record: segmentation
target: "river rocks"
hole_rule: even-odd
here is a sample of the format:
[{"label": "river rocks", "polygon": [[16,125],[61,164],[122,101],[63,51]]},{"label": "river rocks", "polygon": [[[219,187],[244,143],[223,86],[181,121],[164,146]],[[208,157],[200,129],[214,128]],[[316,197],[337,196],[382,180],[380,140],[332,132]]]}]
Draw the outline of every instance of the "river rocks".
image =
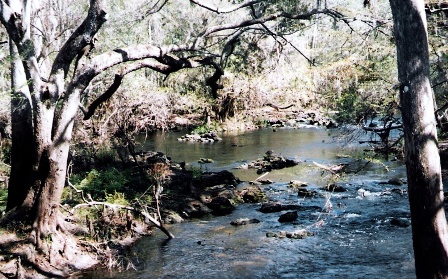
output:
[{"label": "river rocks", "polygon": [[212,212],[212,210],[201,202],[197,200],[191,199],[187,199],[185,204],[181,207],[182,214],[187,218],[202,217]]},{"label": "river rocks", "polygon": [[255,203],[262,202],[267,200],[267,197],[265,193],[258,186],[254,185],[250,185],[241,190],[237,192],[237,194],[244,202],[249,203]]},{"label": "river rocks", "polygon": [[236,186],[240,181],[235,175],[228,171],[224,170],[219,172],[213,173],[203,173],[200,177],[193,179],[192,183],[194,189],[191,189],[198,194],[204,189],[212,186],[219,185],[223,184]]},{"label": "river rocks", "polygon": [[200,158],[198,161],[198,163],[203,164],[210,163],[214,163],[214,160],[209,158]]},{"label": "river rocks", "polygon": [[297,195],[300,197],[314,197],[318,195],[318,192],[313,190],[303,189],[305,188],[301,188],[297,189]]},{"label": "river rocks", "polygon": [[211,143],[222,140],[223,139],[219,137],[216,132],[212,131],[211,132],[200,134],[187,134],[179,138],[178,137],[178,141],[187,142],[194,142]]},{"label": "river rocks", "polygon": [[178,213],[170,210],[170,211],[163,212],[163,217],[164,215],[163,222],[166,224],[174,224],[183,222],[184,220]]},{"label": "river rocks", "polygon": [[235,208],[235,204],[230,199],[223,197],[216,197],[209,203],[206,205],[213,211],[211,212],[215,215],[226,215],[232,212]]},{"label": "river rocks", "polygon": [[388,184],[394,185],[396,186],[400,186],[404,184],[405,183],[401,180],[403,179],[397,178],[393,178],[388,180]]},{"label": "river rocks", "polygon": [[288,185],[288,187],[295,189],[306,187],[309,185],[307,184],[309,183],[298,180],[291,180]]},{"label": "river rocks", "polygon": [[229,199],[235,199],[236,197],[234,191],[234,186],[225,184],[220,184],[222,185],[217,185],[205,188],[200,194],[199,196],[199,200],[205,204],[207,204],[211,202],[213,198],[218,197],[223,197]]},{"label": "river rocks", "polygon": [[298,165],[298,161],[291,159],[284,158],[283,156],[275,154],[274,152],[270,150],[265,153],[264,157],[243,165],[238,168],[248,168],[257,169],[257,173],[260,174],[276,169],[281,169]]},{"label": "river rocks", "polygon": [[275,202],[270,202],[266,203],[262,203],[261,208],[258,210],[263,213],[271,213],[280,212],[286,210],[299,210],[303,208],[302,206],[296,205],[287,205]]},{"label": "river rocks", "polygon": [[257,180],[259,182],[263,185],[268,185],[273,183],[273,181],[269,179],[261,179]]},{"label": "river rocks", "polygon": [[236,226],[240,226],[249,224],[253,224],[260,223],[260,220],[253,218],[255,219],[244,218],[240,218],[235,220],[234,220],[230,222],[231,225]]},{"label": "river rocks", "polygon": [[388,184],[396,186],[401,186],[405,183],[402,179],[398,178],[392,178],[390,179],[386,182],[381,182],[378,184]]},{"label": "river rocks", "polygon": [[258,180],[250,181],[249,184],[254,185],[268,185],[273,183],[273,181],[269,179],[256,179]]},{"label": "river rocks", "polygon": [[268,237],[281,238],[300,239],[306,238],[306,237],[315,235],[313,233],[305,229],[301,229],[291,232],[284,231],[274,232],[267,232],[266,235]]},{"label": "river rocks", "polygon": [[411,224],[409,220],[402,218],[394,218],[390,220],[390,224],[394,226],[403,227],[409,227]]},{"label": "river rocks", "polygon": [[281,215],[280,216],[278,220],[279,222],[283,223],[288,222],[292,222],[298,219],[298,215],[297,211],[290,211],[292,212],[287,212]]},{"label": "river rocks", "polygon": [[345,188],[341,186],[336,184],[337,183],[331,183],[327,185],[324,188],[325,191],[332,192],[345,192],[346,190]]}]

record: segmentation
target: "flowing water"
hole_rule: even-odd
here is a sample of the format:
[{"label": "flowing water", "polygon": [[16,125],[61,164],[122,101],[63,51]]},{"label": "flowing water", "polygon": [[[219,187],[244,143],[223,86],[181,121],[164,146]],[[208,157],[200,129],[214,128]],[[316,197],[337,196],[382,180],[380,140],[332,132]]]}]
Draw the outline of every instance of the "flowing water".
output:
[{"label": "flowing water", "polygon": [[[275,182],[262,187],[272,199],[287,204],[298,204],[304,206],[296,222],[285,224],[277,222],[280,213],[265,214],[258,211],[260,204],[242,204],[230,215],[190,221],[169,226],[176,238],[166,242],[166,236],[157,231],[152,236],[143,238],[133,247],[130,256],[135,268],[121,273],[111,273],[99,270],[88,276],[92,278],[415,278],[412,245],[411,228],[392,225],[390,221],[395,218],[409,222],[409,210],[406,185],[398,186],[380,183],[393,178],[405,179],[405,168],[401,162],[394,160],[373,160],[369,163],[361,159],[363,147],[356,144],[350,146],[334,140],[329,131],[308,127],[299,129],[257,130],[240,134],[222,135],[223,141],[210,144],[177,142],[182,133],[160,133],[144,139],[143,149],[162,151],[177,162],[184,161],[191,167],[212,171],[227,169],[233,171],[242,181],[249,181],[259,177],[254,170],[233,169],[245,162],[262,157],[268,149],[286,157],[298,159],[302,162],[296,167],[272,171],[265,178]],[[333,178],[316,166],[314,162],[325,165],[352,162],[351,167],[357,172],[341,175],[339,183],[348,190],[341,193],[330,193],[320,190]],[[312,198],[299,197],[286,186],[293,179],[309,182],[308,189],[319,191],[319,196]],[[292,231],[306,229],[315,234],[303,239],[273,238],[265,236],[267,232]],[[260,223],[234,227],[229,222],[238,218],[258,218]],[[199,158],[212,158],[214,163],[202,165],[197,163]],[[243,187],[248,182],[244,182],[238,187]]]}]

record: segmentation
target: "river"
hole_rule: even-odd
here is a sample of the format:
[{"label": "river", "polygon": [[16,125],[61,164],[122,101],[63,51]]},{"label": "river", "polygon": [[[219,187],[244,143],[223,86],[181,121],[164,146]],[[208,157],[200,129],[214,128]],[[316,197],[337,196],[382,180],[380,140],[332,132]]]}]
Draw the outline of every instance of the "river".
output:
[{"label": "river", "polygon": [[[264,214],[258,211],[260,204],[241,204],[231,215],[189,221],[169,226],[176,238],[166,242],[166,236],[157,231],[152,236],[143,238],[136,243],[128,257],[133,263],[133,268],[120,273],[96,270],[89,278],[280,278],[415,278],[412,245],[411,227],[391,225],[391,219],[398,219],[408,223],[410,219],[406,184],[398,186],[383,183],[392,178],[406,179],[404,164],[400,161],[372,159],[368,164],[362,158],[367,156],[363,151],[366,147],[355,143],[349,144],[335,138],[335,134],[330,130],[304,126],[300,129],[278,129],[275,133],[270,129],[261,129],[238,134],[222,134],[223,141],[210,144],[178,142],[177,138],[184,134],[171,132],[158,133],[139,140],[144,143],[142,149],[161,151],[171,157],[173,161],[185,161],[187,166],[209,171],[230,170],[243,181],[239,187],[258,177],[254,170],[234,169],[245,162],[259,158],[268,150],[301,161],[298,166],[270,172],[265,178],[272,180],[273,184],[262,187],[272,199],[287,204],[298,204],[309,208],[299,212],[299,217],[296,222],[284,224],[278,222],[279,213]],[[317,167],[314,162],[325,165],[352,162],[351,167],[357,169],[357,173],[347,173],[338,178],[339,184],[348,190],[341,193],[329,193],[320,189],[334,178]],[[319,196],[312,198],[299,197],[286,186],[290,180],[308,181],[308,188],[319,192]],[[273,238],[265,236],[267,232],[292,231],[305,228],[315,234],[303,239]],[[259,219],[261,223],[235,227],[229,224],[233,220],[246,217]],[[199,158],[212,158],[214,163],[201,165],[197,162]]]}]

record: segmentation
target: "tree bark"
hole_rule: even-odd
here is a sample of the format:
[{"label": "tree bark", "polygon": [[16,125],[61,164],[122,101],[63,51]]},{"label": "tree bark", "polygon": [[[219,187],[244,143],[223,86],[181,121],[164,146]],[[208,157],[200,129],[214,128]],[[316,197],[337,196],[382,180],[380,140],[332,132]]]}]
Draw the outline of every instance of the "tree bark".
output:
[{"label": "tree bark", "polygon": [[26,85],[26,79],[22,63],[19,58],[17,49],[10,39],[11,67],[11,120],[13,124],[11,132],[12,142],[22,142],[21,146],[14,144],[11,151],[11,170],[10,179],[8,187],[7,211],[8,210],[22,206],[30,189],[30,177],[32,176],[33,152],[33,128],[31,116],[31,104],[30,95]]},{"label": "tree bark", "polygon": [[397,50],[398,76],[400,84],[400,102],[403,120],[405,144],[405,152],[411,215],[414,253],[417,278],[448,278],[448,229],[443,204],[443,193],[440,160],[438,149],[433,97],[429,79],[429,58],[425,12],[423,0],[390,0],[394,21],[394,28]]}]

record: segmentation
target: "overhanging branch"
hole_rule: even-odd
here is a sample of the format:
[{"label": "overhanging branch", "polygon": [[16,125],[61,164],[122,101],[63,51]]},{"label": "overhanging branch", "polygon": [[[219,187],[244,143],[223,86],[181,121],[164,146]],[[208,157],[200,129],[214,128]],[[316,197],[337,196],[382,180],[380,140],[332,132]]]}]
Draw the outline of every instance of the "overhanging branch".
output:
[{"label": "overhanging branch", "polygon": [[257,0],[247,1],[234,6],[225,8],[213,7],[205,4],[199,1],[195,0],[190,0],[190,2],[195,4],[201,7],[218,14],[226,13],[230,13],[238,10],[242,8],[246,7],[262,2],[261,0]]},{"label": "overhanging branch", "polygon": [[122,67],[117,75],[115,75],[114,80],[108,89],[90,104],[84,115],[84,120],[90,119],[100,105],[110,99],[120,86],[124,77],[130,73],[143,68],[149,68],[153,70],[166,75],[187,68],[196,68],[200,66],[205,66],[212,65],[215,69],[215,74],[207,80],[207,84],[211,87],[213,91],[221,88],[217,81],[224,73],[217,63],[213,62],[213,58],[208,58],[197,60],[184,58],[180,58],[170,55],[166,55],[156,59],[156,61],[148,59],[135,62]]}]

